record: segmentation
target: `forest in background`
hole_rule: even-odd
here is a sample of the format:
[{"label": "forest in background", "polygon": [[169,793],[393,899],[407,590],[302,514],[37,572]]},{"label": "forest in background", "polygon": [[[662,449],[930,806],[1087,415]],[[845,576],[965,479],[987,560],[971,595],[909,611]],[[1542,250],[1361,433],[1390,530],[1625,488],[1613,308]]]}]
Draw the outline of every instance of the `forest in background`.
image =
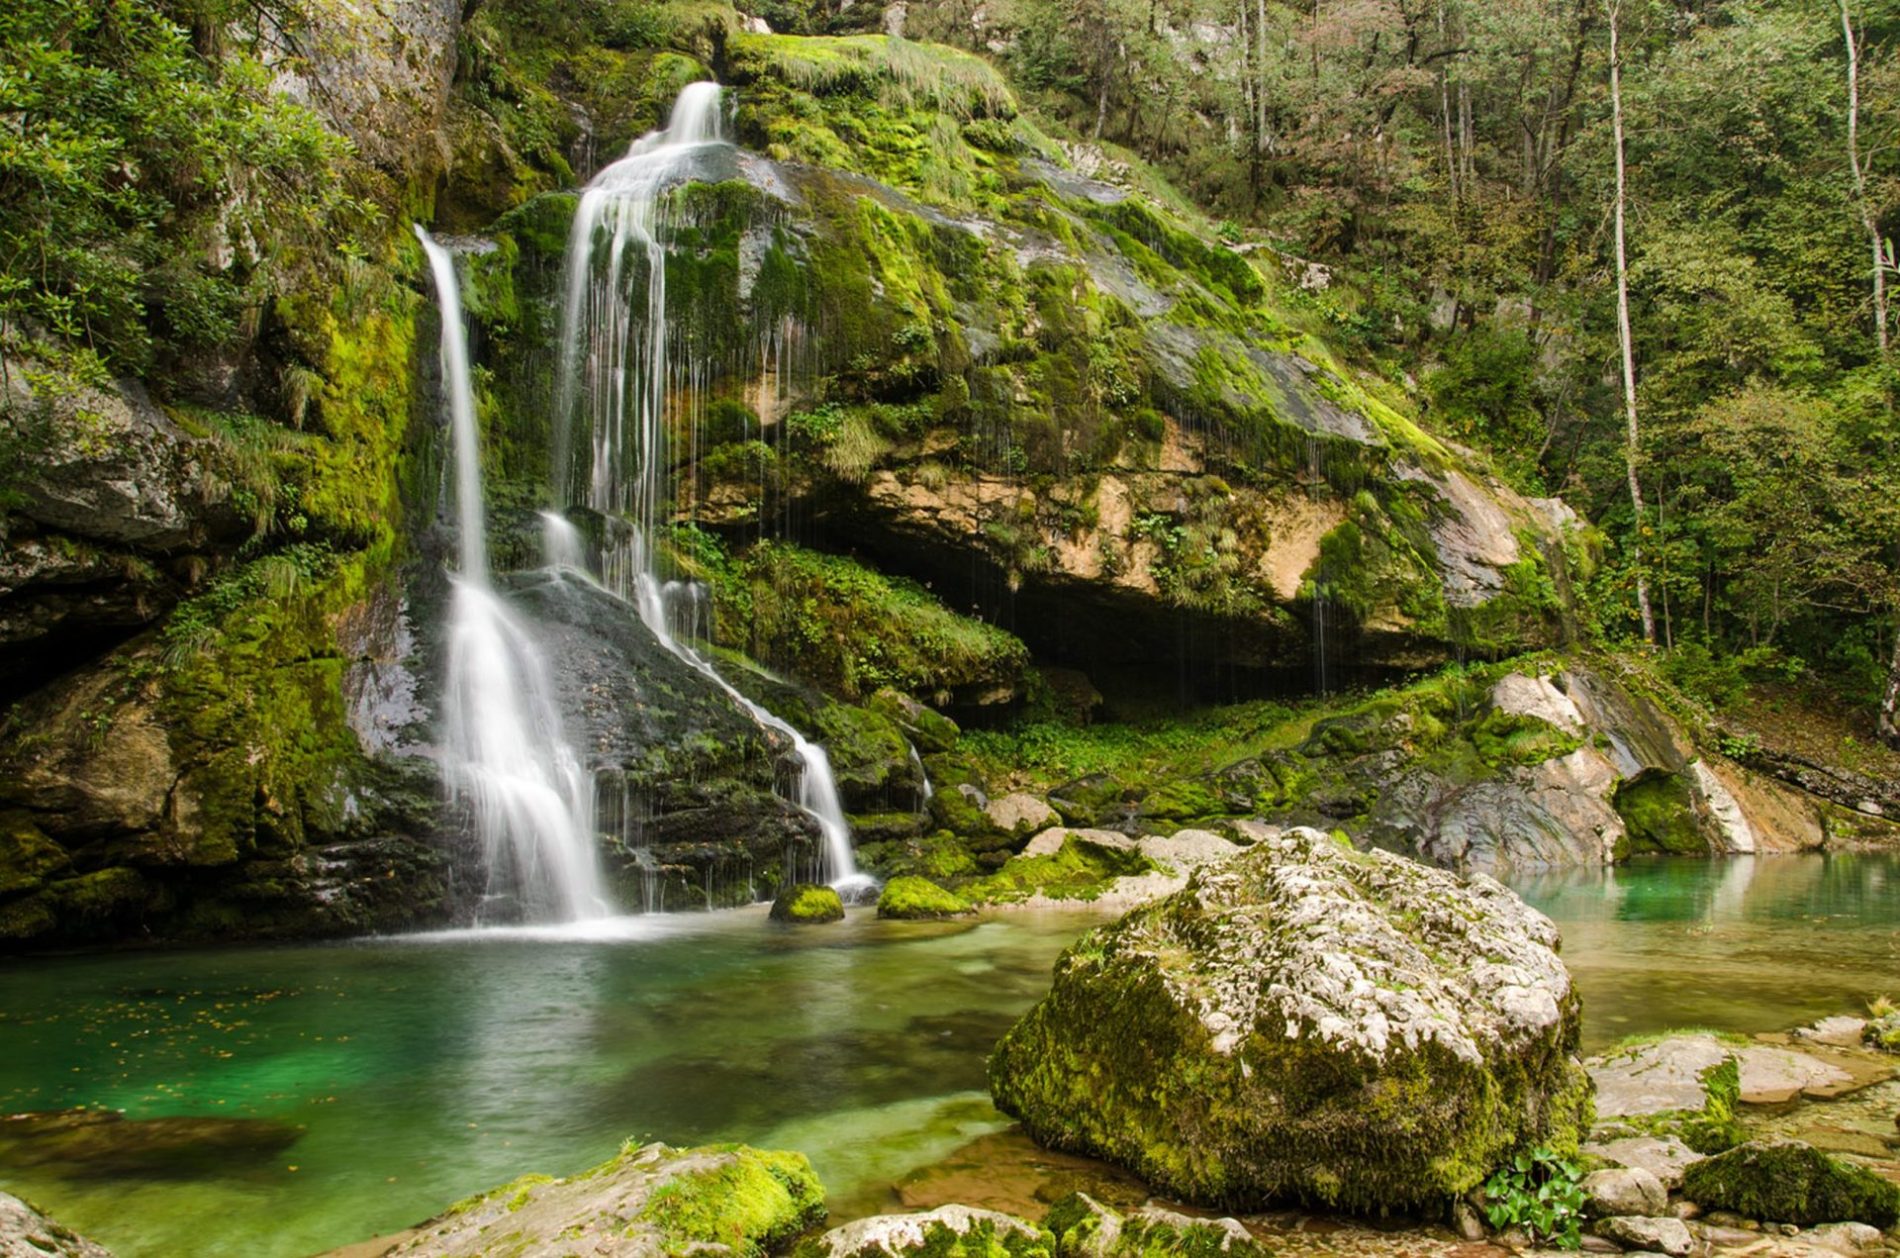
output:
[{"label": "forest in background", "polygon": [[[1638,588],[1650,594],[1654,638],[1677,681],[1719,702],[1752,680],[1808,678],[1879,719],[1890,741],[1900,682],[1900,462],[1894,458],[1896,381],[1884,308],[1897,197],[1900,4],[1599,1],[919,0],[893,8],[773,1],[759,11],[778,30],[809,33],[888,28],[981,51],[1098,172],[1151,165],[1197,201],[1232,247],[1273,254],[1344,352],[1414,396],[1429,426],[1486,454],[1503,478],[1529,494],[1560,495],[1586,519],[1601,558],[1583,592],[1598,632],[1614,644],[1643,638]],[[390,235],[389,205],[411,199],[270,88],[272,66],[297,55],[298,6],[29,0],[0,19],[0,176],[0,336],[31,339],[49,371],[82,381],[120,374],[175,382],[214,367],[265,301],[349,279],[354,256]],[[1616,167],[1609,66],[1611,26],[1619,33],[1633,407],[1626,407],[1617,324]],[[512,20],[638,32],[663,25],[659,5],[596,0],[579,5],[511,4]],[[294,418],[312,374],[291,352],[264,388]],[[239,214],[251,256],[215,256]],[[235,433],[234,448],[293,437]]]},{"label": "forest in background", "polygon": [[[1651,593],[1654,636],[1679,680],[1720,701],[1751,680],[1819,677],[1851,704],[1882,707],[1881,730],[1891,741],[1900,659],[1900,468],[1887,292],[1894,278],[1891,234],[1899,195],[1900,7],[1886,2],[1651,3],[1647,0],[1317,0],[1293,5],[1262,0],[944,0],[908,6],[906,32],[976,47],[999,59],[1018,88],[1073,131],[1159,169],[1214,216],[1230,245],[1276,251],[1348,353],[1415,393],[1430,427],[1488,454],[1503,477],[1525,493],[1560,495],[1600,531],[1604,559],[1587,592],[1601,631],[1613,640],[1641,640],[1638,583]],[[1628,485],[1628,428],[1617,330],[1616,161],[1609,68],[1611,23],[1618,31],[1627,187],[1627,276],[1643,515],[1638,521]],[[850,23],[852,10],[779,16],[782,20]]]}]

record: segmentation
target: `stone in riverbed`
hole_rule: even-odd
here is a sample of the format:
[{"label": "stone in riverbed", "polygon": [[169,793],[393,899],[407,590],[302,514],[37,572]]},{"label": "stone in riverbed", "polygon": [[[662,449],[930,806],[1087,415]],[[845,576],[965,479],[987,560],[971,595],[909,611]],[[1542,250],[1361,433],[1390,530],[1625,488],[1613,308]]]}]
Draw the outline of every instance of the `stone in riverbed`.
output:
[{"label": "stone in riverbed", "polygon": [[551,1258],[580,1253],[611,1258],[653,1258],[690,1252],[705,1258],[762,1258],[822,1221],[826,1213],[823,1190],[804,1155],[731,1145],[678,1149],[661,1144],[629,1145],[615,1159],[564,1180],[532,1174],[451,1207],[446,1213],[410,1233],[385,1253],[413,1258],[477,1258],[504,1252],[515,1258]]},{"label": "stone in riverbed", "polygon": [[1490,878],[1462,879],[1385,852],[1360,853],[1314,830],[1297,827],[1195,874],[1185,889],[1084,937],[1059,960],[1052,992],[1005,1036],[990,1061],[995,1102],[1046,1146],[1098,1156],[1134,1170],[1156,1188],[1187,1201],[1245,1208],[1277,1201],[1304,1201],[1355,1210],[1435,1208],[1478,1185],[1511,1151],[1537,1143],[1572,1152],[1589,1116],[1589,1080],[1573,1057],[1579,1031],[1579,1001],[1557,953],[1552,923]]},{"label": "stone in riverbed", "polygon": [[1694,1247],[1694,1239],[1685,1222],[1671,1217],[1613,1217],[1602,1221],[1597,1228],[1597,1234],[1628,1248],[1653,1252],[1680,1258],[1690,1254]]},{"label": "stone in riverbed", "polygon": [[791,924],[822,924],[840,921],[845,917],[842,899],[834,888],[817,884],[796,884],[785,891],[773,902],[769,914],[771,920]]},{"label": "stone in riverbed", "polygon": [[109,1251],[51,1220],[28,1203],[0,1191],[0,1258],[113,1258]]},{"label": "stone in riverbed", "polygon": [[1703,1157],[1674,1136],[1657,1137],[1638,1136],[1585,1144],[1581,1151],[1625,1168],[1639,1168],[1652,1174],[1666,1190],[1680,1186],[1685,1168]]},{"label": "stone in riverbed", "polygon": [[1835,1158],[1799,1141],[1754,1141],[1691,1166],[1684,1176],[1683,1195],[1710,1209],[1730,1211],[1748,1218],[1805,1225],[1852,1221],[1888,1228],[1900,1222],[1900,1187],[1864,1168]]},{"label": "stone in riverbed", "polygon": [[1162,1255],[1179,1255],[1183,1258],[1214,1258],[1223,1254],[1235,1258],[1268,1258],[1270,1252],[1256,1241],[1244,1225],[1234,1218],[1194,1218],[1150,1204],[1122,1215],[1085,1194],[1076,1193],[1056,1203],[1044,1220],[1044,1227],[1054,1236],[1057,1258],[1145,1258]]},{"label": "stone in riverbed", "polygon": [[1646,1169],[1622,1167],[1597,1171],[1584,1177],[1581,1184],[1588,1212],[1598,1218],[1621,1216],[1654,1216],[1662,1214],[1668,1206],[1668,1193],[1658,1178]]},{"label": "stone in riverbed", "polygon": [[952,1203],[921,1214],[883,1215],[855,1220],[797,1245],[792,1258],[978,1258],[1053,1258],[1054,1251],[1048,1232],[1014,1216]]},{"label": "stone in riverbed", "polygon": [[1056,811],[1040,798],[1024,793],[1012,793],[989,801],[983,810],[990,822],[1000,829],[1019,838],[1027,837],[1047,827],[1059,824],[1060,818]]}]

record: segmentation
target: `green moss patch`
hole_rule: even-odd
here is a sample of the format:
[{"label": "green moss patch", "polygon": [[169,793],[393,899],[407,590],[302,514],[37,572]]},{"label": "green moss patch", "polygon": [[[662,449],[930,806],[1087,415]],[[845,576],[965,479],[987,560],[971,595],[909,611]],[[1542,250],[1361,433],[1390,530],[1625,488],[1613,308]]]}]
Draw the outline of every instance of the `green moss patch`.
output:
[{"label": "green moss patch", "polygon": [[963,894],[974,903],[1014,903],[1040,896],[1050,899],[1091,901],[1100,897],[1117,878],[1161,871],[1159,866],[1136,850],[1110,847],[1070,835],[1054,854],[1012,857],[996,873],[962,888]]},{"label": "green moss patch", "polygon": [[1646,770],[1617,789],[1613,804],[1625,823],[1629,851],[1684,855],[1707,855],[1711,849],[1695,811],[1694,797],[1689,782],[1680,775],[1657,770]]},{"label": "green moss patch", "polygon": [[830,887],[817,884],[797,884],[785,890],[773,903],[769,915],[771,920],[792,924],[822,924],[840,921],[846,916],[840,895]]},{"label": "green moss patch", "polygon": [[930,919],[956,916],[970,911],[970,905],[960,896],[923,877],[901,876],[890,880],[882,890],[876,907],[880,918],[912,919]]},{"label": "green moss patch", "polygon": [[805,1156],[800,1153],[763,1151],[740,1145],[715,1146],[715,1151],[734,1155],[709,1167],[678,1173],[654,1190],[627,1230],[631,1236],[644,1226],[657,1230],[663,1252],[669,1255],[689,1254],[708,1244],[723,1245],[740,1258],[758,1258],[777,1249],[822,1220],[826,1212],[823,1188]]},{"label": "green moss patch", "polygon": [[1798,1141],[1748,1143],[1691,1165],[1684,1174],[1683,1195],[1707,1208],[1728,1210],[1752,1219],[1809,1226],[1830,1222],[1857,1221],[1885,1229],[1900,1223],[1900,1187],[1868,1170],[1833,1157]]}]

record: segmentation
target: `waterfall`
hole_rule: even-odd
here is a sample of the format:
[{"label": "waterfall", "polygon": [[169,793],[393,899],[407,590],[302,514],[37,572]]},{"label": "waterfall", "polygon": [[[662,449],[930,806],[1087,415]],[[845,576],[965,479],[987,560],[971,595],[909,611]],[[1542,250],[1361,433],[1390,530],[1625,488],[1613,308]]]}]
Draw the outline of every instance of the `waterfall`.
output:
[{"label": "waterfall", "polygon": [[[701,158],[730,148],[721,124],[719,85],[703,81],[683,88],[665,128],[635,141],[627,155],[600,171],[582,192],[570,232],[555,421],[555,492],[562,502],[579,486],[586,504],[610,521],[598,576],[605,587],[634,605],[643,622],[665,648],[715,683],[758,723],[789,738],[801,767],[794,801],[817,821],[824,839],[822,877],[842,888],[859,890],[869,881],[857,872],[851,838],[828,757],[822,748],[728,683],[689,640],[704,632],[700,594],[658,579],[652,547],[671,489],[666,435],[669,397],[691,395],[703,372],[669,358],[665,271],[666,237],[665,192],[689,179]],[[577,438],[586,439],[585,478],[579,476]]]},{"label": "waterfall", "polygon": [[934,796],[934,790],[921,756],[915,744],[908,744],[911,763],[917,772],[920,783],[918,803],[920,812]]},{"label": "waterfall", "polygon": [[469,801],[485,856],[491,899],[512,897],[523,919],[572,921],[603,916],[609,911],[595,852],[593,783],[565,738],[545,658],[528,629],[492,589],[488,573],[478,436],[457,276],[452,256],[418,225],[416,232],[428,257],[441,309],[441,366],[449,404],[455,466],[460,571],[452,577],[443,731],[444,772],[451,798]]},{"label": "waterfall", "polygon": [[543,562],[550,568],[567,568],[585,573],[588,567],[585,541],[577,528],[563,515],[550,509],[540,512],[543,528]]}]

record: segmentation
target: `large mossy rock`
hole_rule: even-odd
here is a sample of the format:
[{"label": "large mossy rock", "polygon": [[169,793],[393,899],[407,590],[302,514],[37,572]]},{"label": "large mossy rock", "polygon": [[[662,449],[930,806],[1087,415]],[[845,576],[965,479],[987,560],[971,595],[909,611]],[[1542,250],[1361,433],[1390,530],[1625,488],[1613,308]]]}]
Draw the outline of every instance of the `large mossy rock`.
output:
[{"label": "large mossy rock", "polygon": [[1853,1221],[1889,1228],[1900,1222],[1900,1187],[1864,1168],[1839,1160],[1800,1141],[1755,1141],[1691,1165],[1684,1173],[1683,1194],[1704,1207],[1731,1211],[1749,1218],[1809,1226],[1825,1223]]},{"label": "large mossy rock", "polygon": [[1482,875],[1468,881],[1387,853],[1364,853],[1303,827],[1264,840],[1246,854],[1196,872],[1185,889],[1084,937],[1058,960],[1052,992],[1005,1035],[988,1064],[994,1102],[1046,1146],[1098,1156],[1131,1168],[1158,1190],[1191,1202],[1241,1208],[1294,1200],[1359,1211],[1436,1207],[1478,1185],[1511,1151],[1534,1143],[1573,1152],[1590,1119],[1590,1081],[1576,1060],[1581,1004],[1557,952],[1557,929],[1507,889]]},{"label": "large mossy rock", "polygon": [[764,1151],[737,1144],[678,1149],[658,1143],[624,1148],[615,1159],[563,1180],[532,1174],[460,1203],[415,1231],[388,1254],[456,1258],[504,1253],[521,1258],[578,1254],[657,1257],[691,1252],[712,1257],[753,1258],[778,1250],[825,1219],[824,1189],[802,1153]]}]

